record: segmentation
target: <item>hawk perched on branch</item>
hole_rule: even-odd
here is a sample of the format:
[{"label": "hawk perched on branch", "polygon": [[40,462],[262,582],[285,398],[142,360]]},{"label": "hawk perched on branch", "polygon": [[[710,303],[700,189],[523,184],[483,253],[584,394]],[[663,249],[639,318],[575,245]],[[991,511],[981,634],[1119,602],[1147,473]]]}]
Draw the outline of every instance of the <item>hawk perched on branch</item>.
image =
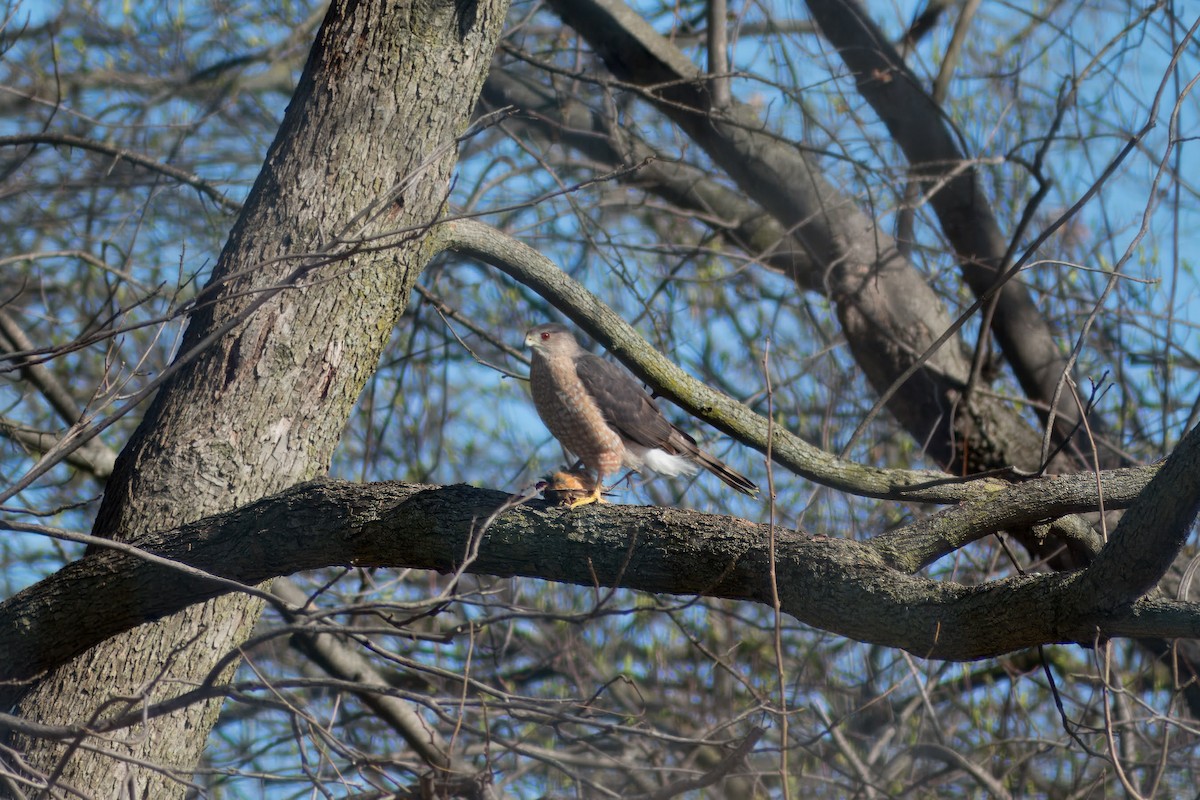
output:
[{"label": "hawk perched on branch", "polygon": [[540,418],[565,449],[576,455],[597,478],[590,494],[570,502],[570,508],[601,501],[602,480],[624,466],[637,471],[644,466],[664,475],[695,474],[701,466],[735,489],[752,496],[759,490],[755,484],[697,446],[693,438],[670,423],[635,377],[619,366],[584,350],[565,326],[551,323],[529,329],[524,342],[532,351],[530,380],[533,400]]}]

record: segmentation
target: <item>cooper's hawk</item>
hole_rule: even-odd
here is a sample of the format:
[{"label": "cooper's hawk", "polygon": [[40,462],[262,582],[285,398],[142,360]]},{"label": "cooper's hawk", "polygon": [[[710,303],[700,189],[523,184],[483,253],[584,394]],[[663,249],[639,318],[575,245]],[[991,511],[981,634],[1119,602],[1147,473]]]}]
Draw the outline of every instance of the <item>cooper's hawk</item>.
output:
[{"label": "cooper's hawk", "polygon": [[571,501],[570,508],[601,501],[602,480],[624,466],[637,471],[644,466],[664,475],[695,474],[701,466],[733,488],[749,495],[757,494],[758,486],[714,457],[700,450],[693,438],[670,423],[638,381],[623,368],[584,350],[565,326],[551,323],[529,329],[524,342],[532,351],[530,379],[533,399],[540,418],[565,449],[576,455],[597,478],[590,494]]}]

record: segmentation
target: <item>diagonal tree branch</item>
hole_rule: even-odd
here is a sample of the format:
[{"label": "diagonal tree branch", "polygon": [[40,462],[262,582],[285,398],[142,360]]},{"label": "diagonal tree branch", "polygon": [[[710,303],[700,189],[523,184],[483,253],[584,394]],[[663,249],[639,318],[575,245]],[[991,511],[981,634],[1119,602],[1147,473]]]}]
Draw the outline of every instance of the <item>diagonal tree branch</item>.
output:
[{"label": "diagonal tree branch", "polygon": [[[431,726],[407,700],[379,691],[358,691],[356,697],[401,736],[405,741],[431,768],[431,779],[435,785],[445,786],[455,781],[469,781],[475,778],[478,770],[452,752],[452,745],[443,738],[435,727]],[[371,687],[390,688],[390,684],[371,661],[345,642],[343,637],[331,633],[298,631],[290,637],[291,644],[333,678]],[[271,591],[291,607],[303,609],[309,598],[291,581],[284,578],[275,581]]]},{"label": "diagonal tree branch", "polygon": [[[906,156],[916,176],[928,186],[937,185],[929,200],[950,243],[958,255],[962,275],[977,297],[989,293],[1001,277],[1008,246],[975,169],[959,147],[945,115],[856,0],[809,0],[808,6],[823,35],[829,40],[854,76],[859,93],[870,104]],[[992,328],[1004,354],[1028,397],[1049,405],[1067,365],[1055,343],[1054,335],[1026,288],[1018,282],[1008,281],[996,296]],[[1078,418],[1076,406],[1063,397],[1056,412],[1061,433],[1070,430]]]}]

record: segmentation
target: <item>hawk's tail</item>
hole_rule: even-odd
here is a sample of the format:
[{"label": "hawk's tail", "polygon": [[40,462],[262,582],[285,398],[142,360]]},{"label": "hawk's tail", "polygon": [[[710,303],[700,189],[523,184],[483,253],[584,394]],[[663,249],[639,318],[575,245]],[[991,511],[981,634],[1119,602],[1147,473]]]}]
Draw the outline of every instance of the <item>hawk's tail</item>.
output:
[{"label": "hawk's tail", "polygon": [[750,496],[758,495],[759,490],[757,486],[747,478],[731,468],[715,457],[697,448],[695,459],[697,463],[720,479],[726,484],[732,488]]}]

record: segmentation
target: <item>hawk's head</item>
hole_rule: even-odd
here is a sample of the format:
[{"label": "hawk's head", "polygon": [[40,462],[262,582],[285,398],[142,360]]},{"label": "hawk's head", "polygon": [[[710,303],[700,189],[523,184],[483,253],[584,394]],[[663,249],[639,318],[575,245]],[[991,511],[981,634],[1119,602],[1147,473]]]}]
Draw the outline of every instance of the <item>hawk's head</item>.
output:
[{"label": "hawk's head", "polygon": [[556,323],[547,323],[531,328],[527,333],[525,339],[525,345],[546,355],[562,355],[571,356],[580,353],[581,349],[570,330],[566,326]]}]

